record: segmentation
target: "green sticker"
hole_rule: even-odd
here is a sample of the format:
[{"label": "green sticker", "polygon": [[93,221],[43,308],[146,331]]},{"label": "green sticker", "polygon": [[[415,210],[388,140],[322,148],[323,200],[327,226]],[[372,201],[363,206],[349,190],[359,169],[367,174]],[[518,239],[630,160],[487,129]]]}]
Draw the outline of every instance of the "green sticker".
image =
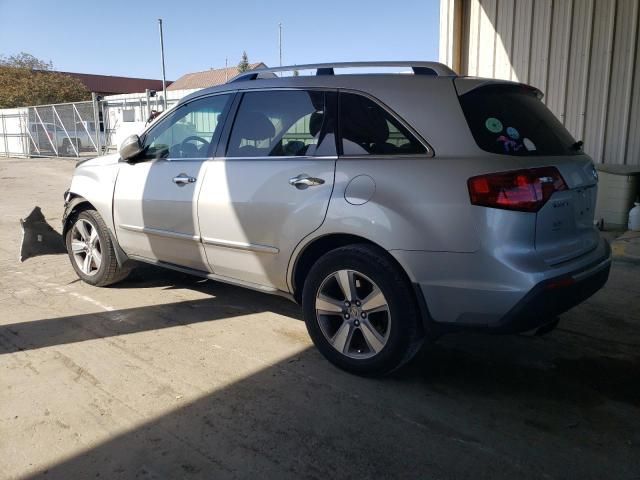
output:
[{"label": "green sticker", "polygon": [[490,132],[494,133],[498,133],[502,131],[503,127],[501,121],[496,118],[492,117],[489,117],[485,122],[485,126]]}]

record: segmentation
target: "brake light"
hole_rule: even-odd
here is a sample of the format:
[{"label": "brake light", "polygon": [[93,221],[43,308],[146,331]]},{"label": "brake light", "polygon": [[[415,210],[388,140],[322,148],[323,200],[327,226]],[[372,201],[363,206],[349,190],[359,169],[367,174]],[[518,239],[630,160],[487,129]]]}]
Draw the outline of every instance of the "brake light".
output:
[{"label": "brake light", "polygon": [[473,177],[467,180],[471,203],[476,205],[502,209],[532,212],[537,212],[547,202],[554,192],[566,190],[567,186],[559,171],[554,167],[543,167],[523,170],[495,173]]}]

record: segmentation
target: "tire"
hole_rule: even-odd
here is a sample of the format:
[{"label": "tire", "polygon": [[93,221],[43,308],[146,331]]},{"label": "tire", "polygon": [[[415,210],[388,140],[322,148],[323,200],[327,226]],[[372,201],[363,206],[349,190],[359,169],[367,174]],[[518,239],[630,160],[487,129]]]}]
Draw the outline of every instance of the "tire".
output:
[{"label": "tire", "polygon": [[[404,272],[385,251],[367,244],[355,244],[333,250],[321,257],[312,267],[304,283],[302,298],[303,314],[308,331],[315,345],[328,360],[340,368],[359,375],[376,376],[388,374],[399,368],[411,359],[420,348],[423,338],[419,310],[410,284]],[[351,298],[347,301],[342,285],[350,285]]]},{"label": "tire", "polygon": [[65,237],[65,242],[71,263],[79,278],[89,284],[102,287],[116,283],[126,278],[130,272],[130,268],[119,266],[117,262],[111,236],[106,225],[98,212],[92,209],[87,209],[73,215]]}]

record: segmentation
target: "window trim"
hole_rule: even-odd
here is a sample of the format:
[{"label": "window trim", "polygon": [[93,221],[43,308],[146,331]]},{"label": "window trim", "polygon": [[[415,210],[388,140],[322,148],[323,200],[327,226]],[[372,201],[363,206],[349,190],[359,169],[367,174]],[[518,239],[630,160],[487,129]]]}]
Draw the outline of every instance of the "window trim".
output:
[{"label": "window trim", "polygon": [[[214,157],[218,159],[231,160],[255,160],[260,159],[264,161],[268,159],[281,160],[297,159],[316,160],[336,160],[338,157],[338,144],[337,140],[338,136],[337,132],[334,132],[334,147],[335,153],[332,155],[310,156],[306,155],[302,156],[289,156],[291,155],[277,156],[245,157],[227,156],[227,153],[232,132],[245,94],[255,92],[286,91],[301,91],[306,92],[317,91],[325,93],[325,108],[328,108],[326,101],[327,99],[326,92],[338,92],[338,88],[324,87],[259,87],[257,88],[249,88],[237,91],[236,104],[232,106],[229,116],[233,116],[233,120],[229,124],[228,129],[222,134],[217,153],[220,153]],[[219,148],[222,144],[222,149]]]},{"label": "window trim", "polygon": [[220,141],[223,137],[225,127],[230,114],[234,113],[234,102],[236,99],[238,90],[228,90],[230,91],[216,92],[195,97],[188,100],[183,103],[179,103],[167,111],[167,116],[161,118],[159,123],[152,124],[140,135],[140,139],[142,146],[146,141],[148,134],[161,125],[161,122],[167,121],[179,110],[196,101],[204,100],[209,98],[224,95],[230,95],[229,101],[221,115],[224,115],[218,134],[213,136],[208,151],[208,156],[202,157],[181,158],[169,157],[160,159],[151,157],[144,158],[141,162],[160,160],[171,162],[194,161],[204,161],[214,158]]},{"label": "window trim", "polygon": [[[385,158],[430,158],[435,156],[435,151],[431,146],[421,135],[393,110],[380,100],[369,93],[364,91],[347,88],[338,88],[338,94],[337,129],[336,138],[339,158],[358,159]],[[342,140],[341,131],[342,129],[340,112],[341,108],[341,99],[340,94],[345,93],[358,95],[367,98],[380,107],[395,119],[399,124],[410,132],[414,137],[425,149],[425,153],[405,154],[363,154],[345,155],[342,150]]]}]

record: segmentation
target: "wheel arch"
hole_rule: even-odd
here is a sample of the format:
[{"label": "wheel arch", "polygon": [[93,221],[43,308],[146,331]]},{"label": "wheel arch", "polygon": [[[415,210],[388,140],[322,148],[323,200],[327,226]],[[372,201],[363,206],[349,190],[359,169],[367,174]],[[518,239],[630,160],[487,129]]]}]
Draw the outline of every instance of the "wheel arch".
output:
[{"label": "wheel arch", "polygon": [[404,274],[407,280],[411,283],[411,279],[407,272],[399,262],[388,251],[378,244],[369,239],[358,235],[345,233],[331,233],[316,238],[307,243],[296,256],[293,265],[290,278],[293,295],[295,300],[300,303],[302,293],[302,289],[306,277],[313,264],[323,255],[334,249],[353,244],[365,244],[373,246],[394,263]]},{"label": "wheel arch", "polygon": [[[70,193],[66,204],[62,222],[62,236],[64,240],[72,223],[73,218],[82,212],[89,209],[93,209],[100,215],[98,210],[90,201],[78,194]],[[114,233],[107,224],[107,229],[113,246],[117,262],[120,267],[131,261],[125,252],[120,246]]]},{"label": "wheel arch", "polygon": [[66,203],[62,223],[62,236],[65,237],[71,225],[71,219],[82,211],[91,208],[97,210],[87,199],[77,194],[69,193],[69,198]]}]

